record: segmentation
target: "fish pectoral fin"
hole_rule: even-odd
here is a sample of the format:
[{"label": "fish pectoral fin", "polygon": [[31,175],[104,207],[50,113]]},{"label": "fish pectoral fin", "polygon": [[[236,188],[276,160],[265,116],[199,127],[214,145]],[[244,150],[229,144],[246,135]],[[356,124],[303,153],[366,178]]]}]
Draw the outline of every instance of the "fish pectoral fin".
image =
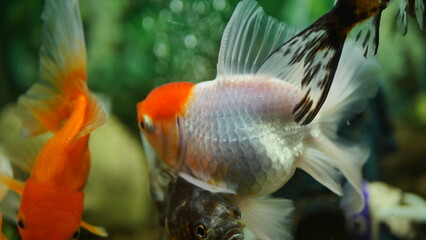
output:
[{"label": "fish pectoral fin", "polygon": [[8,187],[18,194],[21,195],[22,195],[24,189],[25,183],[21,181],[17,180],[2,174],[0,174],[0,179],[2,179]]},{"label": "fish pectoral fin", "polygon": [[235,190],[210,184],[208,183],[193,177],[185,173],[181,172],[180,171],[179,176],[180,176],[187,181],[192,184],[205,190],[209,191],[213,193],[221,193],[232,194],[236,194],[236,192]]},{"label": "fish pectoral fin", "polygon": [[82,220],[80,224],[80,226],[84,228],[90,232],[101,237],[108,237],[108,234],[105,228],[98,226],[94,226]]},{"label": "fish pectoral fin", "polygon": [[242,222],[247,226],[249,230],[259,238],[272,240],[277,239],[292,239],[290,232],[291,219],[294,208],[292,201],[287,199],[279,198],[269,198],[257,199],[246,199],[236,202],[236,205],[240,208],[242,215]]}]

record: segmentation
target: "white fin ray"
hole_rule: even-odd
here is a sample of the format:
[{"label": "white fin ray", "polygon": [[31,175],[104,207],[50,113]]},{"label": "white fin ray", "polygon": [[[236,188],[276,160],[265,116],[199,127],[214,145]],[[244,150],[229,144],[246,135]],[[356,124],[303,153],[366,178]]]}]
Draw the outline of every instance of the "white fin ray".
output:
[{"label": "white fin ray", "polygon": [[335,80],[334,84],[330,87],[330,93],[325,101],[323,106],[319,113],[321,120],[321,129],[324,134],[331,139],[335,138],[338,126],[340,122],[349,120],[352,116],[365,110],[367,104],[367,100],[373,97],[378,92],[378,81],[380,78],[382,68],[379,62],[375,59],[365,59],[362,55],[361,49],[351,40],[347,40],[344,47],[339,65],[336,71]]},{"label": "white fin ray", "polygon": [[[345,144],[339,144],[337,138],[335,143],[324,137],[319,137],[312,142],[312,146],[324,153],[331,159],[333,160],[333,166],[337,168],[341,172],[348,182],[345,187],[345,194],[342,199],[341,203],[344,209],[347,209],[349,213],[355,213],[360,211],[363,209],[365,202],[362,190],[362,167],[369,155],[369,151],[367,148],[358,146],[352,146]],[[327,185],[322,182],[323,185]]]},{"label": "white fin ray", "polygon": [[47,0],[42,16],[43,22],[43,45],[40,50],[40,71],[41,81],[33,85],[27,93],[19,99],[19,112],[24,124],[24,128],[29,135],[36,135],[42,133],[47,130],[52,131],[57,131],[62,125],[64,118],[66,109],[66,99],[72,96],[76,91],[76,85],[69,82],[78,79],[85,81],[87,80],[86,71],[86,54],[82,24],[77,0],[61,1]]},{"label": "white fin ray", "polygon": [[292,201],[287,199],[277,198],[267,198],[263,199],[247,199],[241,200],[235,203],[240,209],[242,216],[242,223],[247,226],[248,229],[259,238],[263,240],[268,240],[283,239],[290,240],[292,237],[290,228],[292,221],[291,217],[294,209]]},{"label": "white fin ray", "polygon": [[343,190],[341,186],[341,182],[342,178],[341,173],[337,170],[333,160],[321,152],[315,149],[310,147],[306,147],[303,154],[298,162],[297,167],[303,170],[313,177],[316,180],[338,195],[340,196],[343,195]]},{"label": "white fin ray", "polygon": [[398,1],[397,20],[397,27],[403,36],[404,35],[407,33],[407,27],[408,23],[407,22],[407,14],[408,4],[408,0],[400,0]]},{"label": "white fin ray", "polygon": [[254,74],[265,60],[268,55],[295,34],[295,30],[278,21],[272,17],[266,15],[261,7],[253,0],[246,0],[239,3],[226,27],[222,38],[218,61],[218,79],[226,80],[227,76],[247,74]]},{"label": "white fin ray", "polygon": [[358,23],[350,33],[350,37],[356,41],[362,48],[364,52],[363,54],[365,58],[370,58],[374,57],[377,53],[379,44],[379,29],[381,17],[381,12],[374,16],[369,18],[363,22],[359,24]]},{"label": "white fin ray", "polygon": [[[355,114],[360,112],[365,109],[367,100],[375,95],[377,91],[380,67],[376,60],[372,59],[365,59],[362,55],[361,49],[352,42],[348,41],[343,51],[341,60],[335,76],[336,80],[331,88],[330,94],[319,112],[318,124],[321,135],[306,140],[306,147],[318,150],[315,155],[302,159],[304,161],[318,161],[329,164],[331,168],[337,168],[348,181],[345,194],[342,200],[342,205],[350,212],[358,212],[364,207],[364,199],[362,191],[362,167],[369,155],[368,149],[363,147],[352,144],[344,144],[342,139],[339,138],[336,133],[338,124],[342,121],[348,120]],[[322,184],[330,188],[330,186],[336,186],[337,182],[332,181],[338,178],[329,176],[317,178]],[[324,172],[319,166],[317,169],[310,171],[315,173]],[[320,163],[303,163],[313,166]],[[312,149],[310,153],[315,153]]]},{"label": "white fin ray", "polygon": [[379,30],[380,22],[382,15],[382,11],[376,15],[367,19],[363,22],[359,24],[358,23],[350,33],[351,38],[355,40],[362,48],[364,52],[363,54],[365,58],[372,58],[376,55],[379,48]]},{"label": "white fin ray", "polygon": [[426,1],[424,0],[415,0],[415,12],[416,18],[420,27],[421,30],[425,29],[424,28],[424,19],[423,19],[425,12],[425,7]]},{"label": "white fin ray", "polygon": [[309,27],[288,41],[278,48],[269,56],[256,74],[273,76],[291,84],[302,91],[304,96],[294,108],[293,113],[294,120],[300,124],[305,125],[311,122],[317,114],[328,94],[339,60],[343,45],[344,39],[338,39],[343,36],[336,36],[334,32],[326,27],[328,19],[326,15],[314,23]]},{"label": "white fin ray", "polygon": [[233,189],[228,189],[228,188],[210,184],[191,176],[186,173],[182,172],[179,172],[179,176],[181,177],[190,183],[198,187],[211,192],[214,193],[222,193],[235,195],[236,193],[237,192]]}]

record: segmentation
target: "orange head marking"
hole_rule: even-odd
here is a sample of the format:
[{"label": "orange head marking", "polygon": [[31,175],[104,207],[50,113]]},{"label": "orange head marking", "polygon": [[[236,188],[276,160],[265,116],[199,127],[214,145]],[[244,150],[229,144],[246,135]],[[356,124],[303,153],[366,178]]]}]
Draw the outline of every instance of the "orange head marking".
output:
[{"label": "orange head marking", "polygon": [[176,154],[178,151],[178,133],[176,123],[177,117],[184,112],[186,103],[190,100],[191,94],[194,84],[187,82],[178,82],[164,85],[155,89],[148,95],[146,99],[139,103],[137,106],[138,121],[140,129],[147,141],[164,162],[165,161],[169,166],[174,166],[176,159]]},{"label": "orange head marking", "polygon": [[154,121],[167,119],[172,117],[179,113],[183,110],[184,105],[187,101],[189,97],[194,84],[189,82],[177,82],[164,85],[153,90],[146,98],[137,105],[138,117],[139,122],[143,119],[143,115],[147,115]]}]

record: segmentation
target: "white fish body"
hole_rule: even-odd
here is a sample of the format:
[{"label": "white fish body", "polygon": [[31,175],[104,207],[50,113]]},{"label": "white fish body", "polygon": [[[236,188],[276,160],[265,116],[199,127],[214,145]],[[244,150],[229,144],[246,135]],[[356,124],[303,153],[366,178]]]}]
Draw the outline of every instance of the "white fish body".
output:
[{"label": "white fish body", "polygon": [[292,111],[295,104],[300,100],[303,95],[301,91],[289,84],[279,79],[260,76],[243,76],[237,76],[225,83],[217,80],[204,82],[195,86],[193,92],[194,97],[201,101],[189,101],[186,108],[188,112],[179,119],[179,127],[183,152],[181,172],[220,188],[226,188],[240,195],[263,196],[276,190],[286,183],[295,171],[297,159],[303,154],[303,140],[318,133],[318,124],[314,122],[308,125],[299,125],[293,120]]}]

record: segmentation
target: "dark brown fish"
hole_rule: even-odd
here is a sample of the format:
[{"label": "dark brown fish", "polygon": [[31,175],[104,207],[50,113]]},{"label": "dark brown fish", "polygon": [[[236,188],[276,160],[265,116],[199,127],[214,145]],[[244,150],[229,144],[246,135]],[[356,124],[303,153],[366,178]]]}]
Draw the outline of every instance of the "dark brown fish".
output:
[{"label": "dark brown fish", "polygon": [[244,238],[241,221],[241,214],[238,208],[227,201],[221,196],[199,188],[189,183],[181,177],[170,183],[165,198],[165,226],[169,239],[178,240],[204,239],[209,240],[217,239],[218,240],[240,240]]}]

